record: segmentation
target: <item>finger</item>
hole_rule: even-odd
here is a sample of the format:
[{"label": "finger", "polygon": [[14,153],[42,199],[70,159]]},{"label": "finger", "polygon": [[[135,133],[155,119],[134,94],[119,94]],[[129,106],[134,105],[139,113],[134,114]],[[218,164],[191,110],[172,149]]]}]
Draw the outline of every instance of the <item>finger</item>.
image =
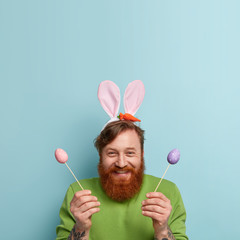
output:
[{"label": "finger", "polygon": [[82,205],[82,206],[78,209],[84,213],[85,212],[92,208],[96,208],[96,207],[100,206],[100,202],[96,201],[98,202],[88,202]]},{"label": "finger", "polygon": [[73,202],[72,201],[70,205],[78,208],[82,206],[84,204],[88,202],[97,202],[97,197],[91,195],[89,196],[83,196]]},{"label": "finger", "polygon": [[100,211],[100,208],[92,208],[82,214],[82,217],[87,218],[85,219],[89,218],[94,214]]},{"label": "finger", "polygon": [[151,192],[146,194],[147,198],[160,198],[164,201],[168,202],[169,200],[163,193],[159,192]]},{"label": "finger", "polygon": [[77,215],[79,216],[83,214],[93,208],[99,207],[100,206],[100,202],[89,202],[87,203],[86,203],[79,208],[73,207],[70,208],[70,211],[74,214],[72,215]]},{"label": "finger", "polygon": [[169,204],[161,199],[157,198],[150,198],[152,199],[147,199],[142,202],[142,206],[151,205],[157,205],[163,208],[167,208],[169,205]]},{"label": "finger", "polygon": [[146,211],[153,212],[160,214],[164,214],[166,213],[166,209],[163,208],[159,206],[155,205],[147,205],[143,207],[142,206],[142,211]]},{"label": "finger", "polygon": [[154,220],[161,222],[162,220],[162,215],[154,212],[148,211],[142,211],[142,214],[145,216],[152,218]]},{"label": "finger", "polygon": [[81,190],[83,191],[79,191],[75,193],[73,197],[71,202],[75,202],[76,200],[83,196],[86,196],[91,195],[91,191],[89,190]]},{"label": "finger", "polygon": [[77,221],[81,223],[83,223],[87,221],[92,215],[100,211],[100,208],[92,208],[87,211],[83,213],[79,211],[80,212],[74,212],[74,217],[76,220]]}]

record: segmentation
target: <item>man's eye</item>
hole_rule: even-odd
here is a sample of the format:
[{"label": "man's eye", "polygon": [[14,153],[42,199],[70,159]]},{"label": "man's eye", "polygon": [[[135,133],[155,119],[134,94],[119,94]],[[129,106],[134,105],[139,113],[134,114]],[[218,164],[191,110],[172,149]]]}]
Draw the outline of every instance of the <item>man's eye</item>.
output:
[{"label": "man's eye", "polygon": [[135,154],[133,153],[135,152],[127,152],[127,155],[131,155],[130,156]]},{"label": "man's eye", "polygon": [[108,152],[109,157],[110,156],[113,156],[117,154],[114,152]]}]

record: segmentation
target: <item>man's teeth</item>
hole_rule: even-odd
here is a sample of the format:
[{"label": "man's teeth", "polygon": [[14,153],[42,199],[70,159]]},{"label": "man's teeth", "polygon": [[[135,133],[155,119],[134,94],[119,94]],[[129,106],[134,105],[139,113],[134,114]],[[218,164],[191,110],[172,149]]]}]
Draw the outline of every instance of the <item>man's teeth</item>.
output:
[{"label": "man's teeth", "polygon": [[123,174],[123,173],[127,173],[127,171],[116,171],[116,173]]}]

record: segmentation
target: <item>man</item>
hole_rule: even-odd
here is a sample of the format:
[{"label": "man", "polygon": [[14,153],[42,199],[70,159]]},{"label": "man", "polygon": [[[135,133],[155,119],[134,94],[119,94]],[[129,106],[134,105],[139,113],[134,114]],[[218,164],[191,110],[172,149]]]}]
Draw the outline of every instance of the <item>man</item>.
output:
[{"label": "man", "polygon": [[185,233],[185,224],[186,214],[180,194],[175,184],[167,180],[163,180],[159,188],[159,192],[152,192],[159,182],[159,178],[144,174],[144,131],[129,120],[110,122],[102,131],[95,141],[95,145],[99,153],[100,159],[98,170],[100,178],[96,178],[81,180],[81,183],[86,190],[80,191],[77,183],[73,183],[69,188],[66,195],[60,211],[61,224],[57,228],[57,240],[63,239],[76,240],[129,240],[133,240],[137,239],[146,240],[187,240]]}]

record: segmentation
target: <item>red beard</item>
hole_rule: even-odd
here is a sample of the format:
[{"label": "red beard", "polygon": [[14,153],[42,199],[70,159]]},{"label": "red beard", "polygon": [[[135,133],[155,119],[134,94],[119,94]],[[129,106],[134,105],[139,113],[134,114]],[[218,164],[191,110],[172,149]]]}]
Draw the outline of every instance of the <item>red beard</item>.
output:
[{"label": "red beard", "polygon": [[[143,178],[144,170],[144,161],[142,157],[140,168],[137,170],[131,167],[119,168],[115,167],[115,166],[110,168],[106,170],[104,168],[101,160],[100,158],[100,162],[98,166],[98,170],[100,177],[100,181],[103,188],[108,196],[112,199],[120,202],[125,200],[130,199],[137,193],[138,193],[141,187]],[[131,177],[127,180],[119,180],[114,178],[113,175],[115,171],[119,171],[119,170],[123,171],[127,171],[131,172]]]}]

